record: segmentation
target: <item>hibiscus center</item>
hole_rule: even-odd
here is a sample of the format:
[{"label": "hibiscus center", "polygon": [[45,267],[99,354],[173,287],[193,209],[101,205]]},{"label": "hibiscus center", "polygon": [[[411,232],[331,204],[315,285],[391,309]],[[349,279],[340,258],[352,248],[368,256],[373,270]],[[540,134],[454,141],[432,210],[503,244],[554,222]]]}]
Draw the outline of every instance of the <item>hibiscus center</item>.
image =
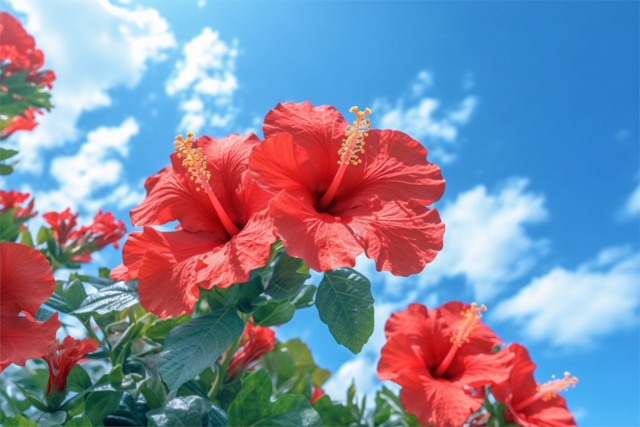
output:
[{"label": "hibiscus center", "polygon": [[349,164],[356,166],[362,162],[358,157],[358,153],[364,153],[365,138],[370,130],[370,120],[363,117],[372,113],[368,107],[363,111],[359,111],[357,106],[353,106],[349,111],[356,114],[356,119],[353,124],[348,126],[345,132],[345,136],[342,146],[338,152],[340,158],[338,161],[339,167],[329,187],[317,204],[320,209],[325,210],[331,203],[344,176],[347,168]]},{"label": "hibiscus center", "polygon": [[207,195],[213,206],[225,229],[230,236],[234,236],[240,232],[239,228],[233,223],[215,195],[209,183],[211,174],[207,169],[206,157],[202,152],[202,147],[194,148],[191,146],[193,133],[187,132],[187,140],[183,140],[181,135],[176,136],[174,144],[178,158],[182,158],[182,165],[187,169],[190,174],[190,180],[195,182],[197,192],[203,190]]},{"label": "hibiscus center", "polygon": [[451,364],[459,348],[464,344],[469,342],[469,337],[476,327],[482,316],[481,312],[486,311],[486,306],[482,304],[479,308],[475,302],[466,310],[459,313],[464,317],[460,321],[457,329],[452,336],[450,340],[452,344],[450,349],[445,358],[436,369],[433,375],[436,377],[441,377],[446,371]]},{"label": "hibiscus center", "polygon": [[565,372],[562,379],[555,378],[542,384],[537,384],[536,393],[528,398],[515,405],[513,409],[517,412],[525,408],[534,402],[539,400],[548,401],[558,396],[557,392],[568,390],[569,387],[573,388],[578,381],[578,377],[571,377],[569,372]]}]

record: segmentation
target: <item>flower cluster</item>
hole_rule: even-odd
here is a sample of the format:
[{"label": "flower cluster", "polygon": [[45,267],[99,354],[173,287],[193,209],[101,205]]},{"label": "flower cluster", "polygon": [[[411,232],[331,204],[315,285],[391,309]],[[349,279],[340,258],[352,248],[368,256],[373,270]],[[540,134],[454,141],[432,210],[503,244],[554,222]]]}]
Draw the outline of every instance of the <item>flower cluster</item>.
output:
[{"label": "flower cluster", "polygon": [[48,104],[37,100],[37,91],[25,91],[24,87],[18,90],[12,90],[19,85],[36,88],[45,86],[50,89],[55,78],[54,72],[50,70],[40,70],[44,62],[44,55],[42,51],[36,48],[35,41],[24,29],[17,19],[5,12],[0,12],[0,90],[5,91],[13,100],[15,104],[25,106],[18,111],[13,111],[9,114],[2,113],[10,117],[0,125],[0,139],[5,139],[14,132],[20,130],[32,130],[37,124],[35,120],[35,114],[42,114],[41,107],[48,108]]},{"label": "flower cluster", "polygon": [[[191,312],[199,295],[199,288],[225,287],[247,281],[251,270],[263,267],[269,257],[271,244],[280,237],[288,254],[302,259],[317,272],[354,266],[356,257],[362,253],[375,260],[377,269],[405,276],[421,271],[441,251],[444,228],[437,211],[426,208],[441,197],[445,186],[439,168],[426,160],[427,151],[419,142],[400,132],[370,129],[369,110],[361,111],[354,107],[356,121],[350,125],[335,108],[327,106],[315,107],[306,102],[281,104],[267,114],[263,127],[266,139],[262,142],[254,135],[231,135],[219,140],[205,136],[198,138],[176,136],[176,151],[171,157],[171,165],[148,179],[145,185],[148,197],[130,213],[133,225],[144,226],[143,232],[132,232],[123,248],[123,264],[112,271],[112,278],[130,280],[137,277],[142,306],[159,316],[168,317]],[[178,220],[180,230],[173,232],[162,232],[150,227]]]},{"label": "flower cluster", "polygon": [[25,206],[21,205],[30,197],[30,193],[22,193],[15,190],[5,191],[0,189],[0,215],[12,209],[14,221],[18,221],[27,220],[35,216],[38,212],[33,212],[34,206],[34,198]]},{"label": "flower cluster", "polygon": [[478,413],[485,399],[486,386],[490,388],[496,400],[507,407],[505,414],[506,421],[515,422],[526,427],[543,426],[574,426],[575,422],[564,401],[557,392],[575,384],[577,380],[566,373],[564,378],[540,385],[535,383],[533,376],[534,366],[525,348],[518,344],[511,344],[508,348],[500,349],[501,339],[481,321],[481,312],[486,310],[485,306],[468,305],[457,302],[450,302],[431,310],[420,304],[412,304],[404,311],[392,314],[385,327],[386,341],[378,366],[378,375],[381,380],[391,380],[403,387],[400,396],[404,409],[415,415],[422,425],[449,426],[463,426],[473,414],[474,421],[483,420],[490,414]]}]

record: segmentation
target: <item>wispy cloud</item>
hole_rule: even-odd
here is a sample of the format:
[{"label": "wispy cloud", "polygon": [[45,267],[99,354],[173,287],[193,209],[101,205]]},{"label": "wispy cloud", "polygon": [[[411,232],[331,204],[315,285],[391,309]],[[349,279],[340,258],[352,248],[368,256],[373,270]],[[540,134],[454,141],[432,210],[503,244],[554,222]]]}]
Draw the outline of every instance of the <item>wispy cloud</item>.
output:
[{"label": "wispy cloud", "polygon": [[374,102],[373,107],[375,111],[382,113],[378,127],[400,130],[419,140],[427,147],[431,158],[446,163],[453,161],[456,155],[459,128],[467,124],[472,116],[479,102],[477,97],[469,95],[463,98],[457,105],[447,108],[441,108],[441,102],[434,98],[424,95],[434,84],[433,74],[427,71],[421,71],[416,78],[410,85],[410,96],[398,98],[393,104],[384,99],[379,99]]},{"label": "wispy cloud", "polygon": [[640,183],[627,200],[622,210],[620,217],[624,219],[636,218],[640,213]]},{"label": "wispy cloud", "polygon": [[527,227],[545,220],[548,216],[544,196],[526,191],[528,180],[523,178],[511,178],[498,190],[490,191],[482,184],[459,194],[453,202],[447,203],[441,213],[446,229],[444,239],[444,248],[432,263],[418,277],[418,284],[424,287],[434,285],[446,277],[463,276],[468,284],[472,286],[478,300],[487,301],[499,293],[508,282],[526,274],[546,250],[547,242],[543,239],[536,239],[528,233]]},{"label": "wispy cloud", "polygon": [[177,131],[188,130],[198,134],[203,128],[209,127],[216,128],[225,128],[229,126],[237,113],[237,109],[233,103],[233,96],[238,87],[238,83],[235,74],[235,61],[238,54],[237,40],[228,43],[219,38],[219,33],[206,26],[200,34],[186,44],[183,51],[183,59],[177,62],[173,72],[166,84],[166,93],[180,99],[179,108],[184,114]]},{"label": "wispy cloud", "polygon": [[[50,174],[58,184],[57,188],[47,191],[35,191],[36,207],[43,212],[50,210],[61,210],[69,206],[74,210],[81,210],[90,215],[99,208],[116,205],[119,209],[129,207],[140,201],[144,196],[144,192],[132,189],[124,180],[123,161],[128,157],[130,139],[139,132],[139,126],[135,119],[130,117],[117,127],[100,127],[90,132],[76,154],[69,156],[58,156],[52,161]],[[106,190],[110,190],[108,195],[102,195]]]},{"label": "wispy cloud", "polygon": [[493,320],[514,321],[522,326],[522,331],[526,338],[533,340],[546,340],[557,346],[579,346],[592,344],[597,337],[637,324],[637,317],[640,276],[640,253],[635,252],[629,247],[613,247],[601,251],[596,258],[581,265],[573,271],[559,266],[541,277],[535,278],[516,295],[502,302],[492,313]]},{"label": "wispy cloud", "polygon": [[[162,61],[165,57],[164,52],[175,45],[175,40],[166,20],[154,8],[116,6],[105,0],[90,0],[78,2],[70,0],[44,1],[9,0],[13,10],[26,14],[26,28],[36,38],[38,45],[45,53],[45,68],[53,69],[56,74],[52,101],[55,107],[51,113],[39,118],[40,125],[32,132],[18,134],[17,143],[21,153],[20,171],[40,173],[44,168],[42,150],[63,145],[80,137],[76,122],[83,112],[111,105],[110,89],[122,85],[132,87],[138,83],[149,61]],[[70,23],[70,11],[77,17],[82,17]]]}]

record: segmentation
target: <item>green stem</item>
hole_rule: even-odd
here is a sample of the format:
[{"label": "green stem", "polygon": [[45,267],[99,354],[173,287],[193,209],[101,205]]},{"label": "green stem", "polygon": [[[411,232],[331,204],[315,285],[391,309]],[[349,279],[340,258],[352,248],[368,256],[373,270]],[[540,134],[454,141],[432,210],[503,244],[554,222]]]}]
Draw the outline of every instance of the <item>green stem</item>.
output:
[{"label": "green stem", "polygon": [[101,341],[97,335],[96,335],[91,326],[90,320],[90,316],[85,323],[84,321],[80,322],[84,325],[86,330],[87,330],[89,337],[93,339],[98,343],[102,342]]},{"label": "green stem", "polygon": [[[220,363],[216,362],[217,367],[216,372],[216,376],[208,395],[209,399],[212,400],[216,397],[232,359],[239,347],[243,334],[240,334],[233,342],[225,354],[225,356]],[[239,313],[242,320],[245,325],[249,319],[251,314]]]}]

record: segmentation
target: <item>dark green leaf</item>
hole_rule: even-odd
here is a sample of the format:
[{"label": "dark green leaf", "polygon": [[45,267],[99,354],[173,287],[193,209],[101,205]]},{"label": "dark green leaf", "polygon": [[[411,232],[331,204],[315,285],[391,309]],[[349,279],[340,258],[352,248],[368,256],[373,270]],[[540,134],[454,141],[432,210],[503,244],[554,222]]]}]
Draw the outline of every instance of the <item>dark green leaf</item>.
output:
[{"label": "dark green leaf", "polygon": [[36,393],[34,391],[28,390],[24,388],[20,385],[16,383],[14,383],[16,386],[33,406],[37,409],[44,412],[49,412],[50,410],[46,403],[42,401],[40,396]]},{"label": "dark green leaf", "polygon": [[38,424],[31,420],[21,415],[14,415],[16,416],[6,418],[4,421],[4,427],[38,427]]},{"label": "dark green leaf", "polygon": [[12,173],[14,169],[12,166],[3,164],[0,164],[0,175],[7,175]]},{"label": "dark green leaf", "polygon": [[147,412],[147,416],[150,426],[201,426],[209,420],[209,412],[213,405],[209,401],[197,396],[189,396],[187,397],[177,397],[167,402],[165,406]]},{"label": "dark green leaf", "polygon": [[140,385],[139,390],[144,397],[148,405],[151,409],[155,409],[161,407],[164,403],[166,399],[167,392],[163,383],[160,379],[153,377],[149,377],[144,380]]},{"label": "dark green leaf", "polygon": [[229,426],[322,426],[322,422],[318,414],[311,406],[305,396],[293,394],[285,395],[273,401],[270,400],[272,389],[272,384],[268,374],[264,370],[260,370],[243,379],[242,389],[229,408]]},{"label": "dark green leaf", "polygon": [[137,281],[131,281],[127,282],[118,282],[112,285],[106,287],[97,292],[86,297],[81,306],[74,313],[88,313],[95,312],[99,314],[105,314],[112,311],[121,311],[138,303],[139,299],[137,291]]},{"label": "dark green leaf", "polygon": [[81,306],[82,302],[87,296],[86,292],[82,283],[78,280],[74,280],[70,281],[56,281],[55,291],[45,304],[63,313],[67,314],[72,312],[76,309]]},{"label": "dark green leaf", "polygon": [[63,425],[66,427],[90,427],[92,426],[91,421],[87,416],[83,415],[81,417],[73,418]]},{"label": "dark green leaf", "polygon": [[164,339],[169,333],[172,330],[176,327],[190,320],[191,316],[186,314],[181,316],[177,317],[170,318],[165,320],[160,320],[156,322],[148,328],[145,334],[147,338],[154,339]]},{"label": "dark green leaf", "polygon": [[62,411],[58,411],[53,413],[45,413],[35,420],[39,427],[50,427],[63,424],[67,418],[67,413]]},{"label": "dark green leaf", "polygon": [[239,285],[239,293],[238,308],[241,312],[246,313],[251,313],[255,308],[253,304],[254,300],[264,291],[263,281],[261,276],[256,276],[247,282]]},{"label": "dark green leaf", "polygon": [[140,405],[135,401],[132,394],[128,393],[124,393],[117,409],[103,420],[103,424],[106,426],[142,426],[147,424],[147,419],[145,415],[149,409],[147,405],[143,403]]},{"label": "dark green leaf", "polygon": [[308,273],[309,269],[302,259],[290,257],[286,253],[282,253],[275,264],[273,273],[264,291],[267,301],[282,301],[290,299],[296,295],[306,280],[311,277]]},{"label": "dark green leaf", "polygon": [[369,280],[361,274],[349,268],[340,268],[335,270],[325,272],[324,276],[318,288],[316,299],[316,305],[321,321],[328,325],[330,331],[338,343],[343,345],[356,354],[360,352],[363,346],[368,340],[374,329],[374,310],[373,305],[374,301],[371,293]]},{"label": "dark green leaf", "polygon": [[253,317],[255,324],[266,327],[269,326],[278,325],[286,323],[292,319],[295,312],[295,308],[294,305],[287,301],[279,303],[269,303],[258,307],[253,313]]},{"label": "dark green leaf", "polygon": [[294,365],[294,359],[287,349],[280,349],[276,348],[275,350],[265,354],[261,357],[260,362],[262,366],[269,374],[271,376],[273,385],[277,388],[279,388],[297,374],[296,373]]},{"label": "dark green leaf", "polygon": [[290,301],[295,305],[296,309],[304,308],[312,306],[314,303],[314,298],[317,288],[315,285],[303,285],[296,296]]},{"label": "dark green leaf", "polygon": [[67,383],[71,392],[81,392],[89,388],[92,384],[89,376],[81,365],[76,365],[71,371],[67,380]]},{"label": "dark green leaf", "polygon": [[92,425],[95,425],[99,423],[109,415],[113,413],[118,409],[123,393],[109,390],[100,390],[88,394],[85,401],[85,414],[91,421]]},{"label": "dark green leaf", "polygon": [[350,410],[341,404],[334,404],[329,397],[325,395],[315,402],[314,402],[312,406],[318,413],[322,420],[324,426],[334,426],[339,427],[352,425],[352,423],[356,423],[357,421]]},{"label": "dark green leaf", "polygon": [[54,311],[49,310],[43,307],[40,307],[36,313],[35,319],[38,321],[42,322],[48,320],[54,313]]},{"label": "dark green leaf", "polygon": [[159,363],[159,369],[163,379],[168,386],[170,390],[176,390],[182,384],[192,379],[206,368],[214,363],[218,358],[231,344],[234,339],[242,334],[245,325],[233,308],[219,310],[186,322],[172,330],[167,337],[164,344],[164,349],[160,356]]},{"label": "dark green leaf", "polygon": [[16,150],[0,148],[0,161],[5,160],[14,156],[18,154],[18,151]]}]

